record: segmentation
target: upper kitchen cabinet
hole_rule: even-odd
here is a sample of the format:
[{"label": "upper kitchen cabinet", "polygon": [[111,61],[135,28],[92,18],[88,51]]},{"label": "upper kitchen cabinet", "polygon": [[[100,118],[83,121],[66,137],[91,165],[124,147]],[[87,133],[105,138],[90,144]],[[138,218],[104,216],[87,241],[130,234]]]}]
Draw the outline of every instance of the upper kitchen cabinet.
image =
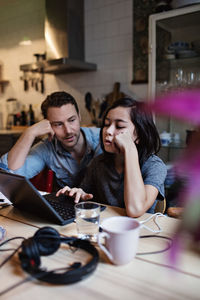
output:
[{"label": "upper kitchen cabinet", "polygon": [[[150,15],[149,20],[149,63],[148,86],[148,93],[150,98],[154,99],[157,94],[167,92],[174,89],[179,90],[192,87],[200,84],[200,5],[196,4],[182,8],[172,10],[156,14]],[[160,133],[164,131],[170,132],[171,134],[178,133],[181,140],[185,142],[186,136],[186,130],[191,129],[191,124],[180,122],[170,118],[158,118],[156,115],[156,124]]]}]

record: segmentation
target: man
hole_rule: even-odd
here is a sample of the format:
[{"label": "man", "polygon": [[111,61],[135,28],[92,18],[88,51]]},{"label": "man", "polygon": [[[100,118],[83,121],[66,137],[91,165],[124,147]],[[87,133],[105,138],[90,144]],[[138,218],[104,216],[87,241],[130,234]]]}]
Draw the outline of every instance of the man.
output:
[{"label": "man", "polygon": [[[27,128],[10,151],[1,157],[1,162],[5,164],[12,172],[31,178],[36,175],[47,166],[49,168],[54,171],[58,185],[61,186],[67,185],[72,187],[77,186],[83,177],[85,169],[94,156],[99,155],[102,151],[99,142],[99,129],[95,128],[81,128],[80,125],[81,118],[77,104],[74,98],[69,94],[65,92],[55,92],[48,96],[42,104],[41,107],[44,120],[41,121]],[[41,141],[32,147],[33,142],[36,138],[46,134],[48,134],[48,138]]]}]

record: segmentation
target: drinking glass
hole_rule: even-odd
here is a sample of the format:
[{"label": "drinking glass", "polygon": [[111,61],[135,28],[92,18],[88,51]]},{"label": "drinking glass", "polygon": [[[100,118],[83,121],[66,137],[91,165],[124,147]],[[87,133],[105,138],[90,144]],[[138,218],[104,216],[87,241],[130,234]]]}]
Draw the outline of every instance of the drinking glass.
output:
[{"label": "drinking glass", "polygon": [[97,236],[99,231],[100,211],[100,205],[94,202],[88,201],[84,202],[82,202],[75,205],[75,218],[77,229],[78,237],[82,239],[88,239],[93,242],[97,242]]}]

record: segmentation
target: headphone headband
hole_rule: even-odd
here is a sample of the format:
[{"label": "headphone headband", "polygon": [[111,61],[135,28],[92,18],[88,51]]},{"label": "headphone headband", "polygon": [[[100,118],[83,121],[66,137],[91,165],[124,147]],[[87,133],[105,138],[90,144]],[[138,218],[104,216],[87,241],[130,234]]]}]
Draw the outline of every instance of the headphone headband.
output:
[{"label": "headphone headband", "polygon": [[[20,259],[22,268],[28,273],[39,280],[50,283],[59,284],[64,284],[73,283],[83,279],[90,274],[96,269],[99,259],[99,255],[97,249],[87,240],[83,240],[73,237],[61,237],[55,229],[51,227],[43,227],[36,232],[34,236],[23,241],[21,245],[21,251],[19,254],[19,259]],[[71,265],[66,272],[60,273],[56,273],[56,270],[50,271],[46,271],[40,267],[41,259],[40,261],[40,256],[47,256],[56,252],[60,248],[60,243],[64,243],[69,245],[69,246],[84,250],[92,255],[92,259],[86,264],[82,266],[81,262],[76,262]]]}]

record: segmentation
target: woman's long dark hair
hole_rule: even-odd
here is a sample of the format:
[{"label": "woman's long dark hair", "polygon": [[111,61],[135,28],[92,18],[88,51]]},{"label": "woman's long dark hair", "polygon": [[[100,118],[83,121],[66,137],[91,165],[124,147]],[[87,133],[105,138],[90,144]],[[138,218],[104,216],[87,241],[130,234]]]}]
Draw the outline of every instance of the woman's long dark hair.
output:
[{"label": "woman's long dark hair", "polygon": [[140,165],[142,165],[147,158],[151,155],[159,152],[161,144],[159,135],[156,127],[153,120],[151,113],[146,111],[144,107],[145,107],[145,102],[140,102],[128,97],[124,97],[126,98],[121,98],[115,101],[112,106],[109,107],[104,116],[101,129],[100,136],[102,149],[104,149],[103,143],[103,139],[102,134],[105,123],[105,119],[109,111],[118,107],[123,107],[130,108],[130,118],[135,127],[138,138],[138,142],[136,145],[138,152]]}]

